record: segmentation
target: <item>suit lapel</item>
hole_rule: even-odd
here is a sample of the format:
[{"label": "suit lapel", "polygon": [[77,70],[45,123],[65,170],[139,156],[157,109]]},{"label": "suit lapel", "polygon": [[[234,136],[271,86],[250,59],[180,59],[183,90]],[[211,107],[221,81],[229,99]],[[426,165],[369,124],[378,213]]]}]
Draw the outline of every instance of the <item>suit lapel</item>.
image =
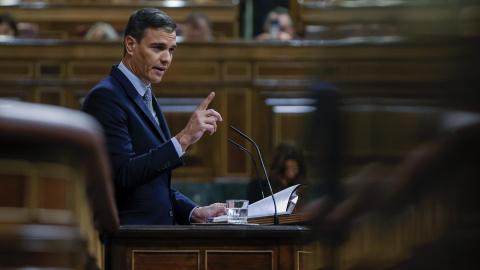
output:
[{"label": "suit lapel", "polygon": [[[167,140],[164,134],[154,118],[152,114],[149,110],[146,104],[142,98],[132,84],[128,79],[123,73],[122,71],[118,69],[118,65],[114,65],[112,68],[111,73],[114,77],[120,81],[130,99],[139,107],[144,115],[148,117],[151,127],[152,125],[165,143]],[[163,114],[157,115],[161,124],[160,117],[165,123],[164,115]],[[154,104],[158,105],[155,98]]]},{"label": "suit lapel", "polygon": [[159,105],[155,96],[152,91],[152,94],[153,106],[157,113],[157,115],[159,122],[160,127],[167,139],[171,139],[171,135],[163,113]]}]

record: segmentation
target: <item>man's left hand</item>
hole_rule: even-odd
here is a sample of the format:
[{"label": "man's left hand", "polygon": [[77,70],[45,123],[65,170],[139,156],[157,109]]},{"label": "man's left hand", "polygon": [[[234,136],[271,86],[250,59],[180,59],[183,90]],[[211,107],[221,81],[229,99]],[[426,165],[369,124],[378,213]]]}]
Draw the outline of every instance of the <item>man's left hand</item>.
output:
[{"label": "man's left hand", "polygon": [[208,206],[203,207],[199,207],[194,210],[191,217],[191,222],[194,223],[206,223],[206,220],[211,217],[215,217],[223,215],[226,215],[226,205],[222,203],[215,203]]}]

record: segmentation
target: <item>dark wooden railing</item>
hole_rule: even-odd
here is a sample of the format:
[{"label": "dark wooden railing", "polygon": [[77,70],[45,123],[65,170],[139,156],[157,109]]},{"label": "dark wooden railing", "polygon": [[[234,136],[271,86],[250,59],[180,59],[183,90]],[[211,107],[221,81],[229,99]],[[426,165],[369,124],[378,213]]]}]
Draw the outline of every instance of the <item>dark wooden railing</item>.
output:
[{"label": "dark wooden railing", "polygon": [[2,100],[0,104],[0,215],[0,266],[9,268],[36,267],[75,269],[92,269],[103,268],[104,248],[100,237],[103,233],[117,231],[119,224],[110,175],[109,161],[105,149],[102,131],[97,122],[92,118],[78,111],[54,106]]}]

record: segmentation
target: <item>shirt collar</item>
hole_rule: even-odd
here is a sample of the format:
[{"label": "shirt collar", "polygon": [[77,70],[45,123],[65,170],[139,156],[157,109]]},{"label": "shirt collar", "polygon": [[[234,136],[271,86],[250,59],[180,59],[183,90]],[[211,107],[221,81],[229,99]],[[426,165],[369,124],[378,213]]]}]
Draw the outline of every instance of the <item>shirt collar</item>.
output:
[{"label": "shirt collar", "polygon": [[137,91],[141,97],[143,97],[146,91],[147,87],[147,85],[140,79],[134,74],[121,62],[118,66],[118,67],[124,74],[132,84]]}]

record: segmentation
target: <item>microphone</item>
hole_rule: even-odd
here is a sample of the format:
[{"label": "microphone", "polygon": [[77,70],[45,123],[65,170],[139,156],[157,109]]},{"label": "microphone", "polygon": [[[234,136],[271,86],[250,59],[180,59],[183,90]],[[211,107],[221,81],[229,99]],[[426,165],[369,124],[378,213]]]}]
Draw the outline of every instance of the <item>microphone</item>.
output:
[{"label": "microphone", "polygon": [[230,128],[252,143],[256,147],[264,172],[270,191],[272,195],[272,199],[274,204],[274,223],[275,225],[279,225],[279,221],[278,216],[276,203],[271,185],[268,177],[264,163],[259,149],[256,143],[250,138],[232,126],[230,126]]},{"label": "microphone", "polygon": [[256,161],[252,153],[242,146],[235,142],[230,139],[228,139],[228,141],[247,153],[251,156],[255,170],[257,177],[260,188],[261,194],[262,194],[262,198],[265,198],[260,177],[258,171],[257,164],[256,166]]}]

